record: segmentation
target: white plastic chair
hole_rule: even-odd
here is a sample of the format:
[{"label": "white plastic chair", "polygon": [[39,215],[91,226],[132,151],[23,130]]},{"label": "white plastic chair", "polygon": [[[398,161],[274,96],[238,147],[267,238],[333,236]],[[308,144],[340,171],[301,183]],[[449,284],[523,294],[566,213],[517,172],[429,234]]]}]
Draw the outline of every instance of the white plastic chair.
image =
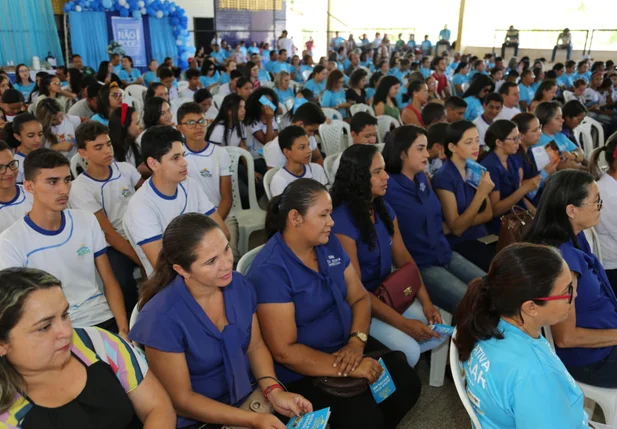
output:
[{"label": "white plastic chair", "polygon": [[176,118],[179,107],[186,103],[193,102],[193,99],[185,98],[177,98],[172,100],[171,100],[170,104],[173,117],[174,118]]},{"label": "white plastic chair", "polygon": [[470,400],[467,395],[465,377],[464,371],[460,362],[458,350],[453,342],[456,334],[456,329],[451,340],[449,356],[450,358],[450,366],[451,372],[457,392],[462,403],[469,416],[473,426],[476,429],[482,429],[480,423]]},{"label": "white plastic chair", "polygon": [[380,153],[383,152],[384,146],[385,148],[385,143],[376,143],[375,145],[376,147]]},{"label": "white plastic chair", "polygon": [[594,142],[592,134],[589,126],[584,126],[581,124],[573,130],[577,145],[582,148],[585,155],[589,160],[594,150]]},{"label": "white plastic chair", "polygon": [[71,173],[73,176],[73,178],[77,178],[79,174],[78,167],[79,167],[83,170],[81,171],[86,171],[87,167],[87,161],[84,160],[79,153],[75,153],[71,159],[70,162],[70,169]]},{"label": "white plastic chair", "polygon": [[[263,230],[265,226],[265,222],[266,212],[259,208],[255,190],[254,171],[254,161],[250,152],[238,147],[232,147],[229,146],[225,147],[229,154],[231,163],[232,192],[233,198],[231,214],[237,219],[239,231],[238,250],[243,256],[248,250],[250,235],[256,231]],[[238,182],[238,167],[240,156],[246,160],[249,195],[249,209],[243,209],[242,207]]]},{"label": "white plastic chair", "polygon": [[301,73],[303,78],[305,82],[308,81],[310,76],[312,72],[312,70],[306,70]]},{"label": "white plastic chair", "polygon": [[598,234],[593,226],[583,231],[588,242],[591,248],[593,254],[598,258],[601,263],[603,263],[602,258],[602,254],[601,247]]},{"label": "white plastic chair", "polygon": [[353,104],[350,108],[351,117],[352,116],[359,112],[367,112],[371,114],[372,116],[376,117],[376,115],[374,109],[370,106],[366,104],[361,103],[359,104]]},{"label": "white plastic chair", "polygon": [[287,111],[289,111],[293,109],[295,103],[295,99],[294,98],[290,98],[284,103],[286,108],[287,108]]},{"label": "white plastic chair", "polygon": [[342,121],[343,119],[342,114],[338,111],[335,109],[325,107],[321,107],[323,112],[326,117],[331,119],[332,120],[338,120]]},{"label": "white plastic chair", "polygon": [[377,117],[378,127],[378,132],[379,142],[381,143],[385,142],[385,137],[394,125],[395,128],[400,126],[400,122],[390,116],[386,115],[382,115]]},{"label": "white plastic chair", "polygon": [[273,89],[275,85],[274,82],[270,81],[262,81],[260,82],[261,86],[268,88]]},{"label": "white plastic chair", "polygon": [[294,91],[294,93],[296,93],[303,89],[303,84],[292,80],[291,82],[290,80],[290,86]]},{"label": "white plastic chair", "polygon": [[[582,383],[577,381],[577,383],[583,392],[585,399],[585,403],[584,407],[590,419],[592,418],[596,404],[599,405],[603,412],[607,426],[617,426],[617,389],[613,388],[603,388]],[[554,340],[552,334],[551,326],[546,326],[542,328],[545,337],[553,349],[555,349]]]},{"label": "white plastic chair", "polygon": [[586,116],[581,123],[581,126],[585,129],[589,130],[590,135],[592,136],[594,144],[593,148],[604,147],[605,143],[604,131],[602,125],[596,120],[588,116]]},{"label": "white plastic chair", "polygon": [[569,91],[564,91],[564,94],[563,92],[565,102],[570,102],[568,101],[576,100],[576,97],[573,92]]},{"label": "white plastic chair", "polygon": [[222,94],[218,94],[213,96],[213,103],[215,107],[219,110],[221,109],[222,104],[225,97],[226,96]]},{"label": "white plastic chair", "polygon": [[208,110],[205,115],[205,119],[208,120],[212,121],[215,119],[219,112],[219,109],[213,106],[211,106]]},{"label": "white plastic chair", "polygon": [[127,239],[135,251],[139,258],[141,263],[144,268],[147,278],[153,273],[153,268],[142,249],[135,243],[132,237],[128,228],[127,227],[124,217],[122,221],[122,226],[125,233]]},{"label": "white plastic chair", "polygon": [[210,92],[212,95],[216,95],[218,94],[220,89],[220,85],[216,85],[211,88],[210,87]]},{"label": "white plastic chair", "polygon": [[[135,324],[137,320],[139,314],[138,303],[133,309],[130,316],[129,325],[129,330],[131,330]],[[135,342],[133,340],[133,345],[140,351],[144,353],[144,357],[145,359],[145,349],[143,345]]]},{"label": "white plastic chair", "polygon": [[[445,341],[437,347],[431,350],[431,359],[429,379],[429,385],[432,387],[443,387],[448,358],[448,350],[449,342]],[[452,321],[452,315],[442,309],[440,309],[443,324],[447,325],[451,325]]]},{"label": "white plastic chair", "polygon": [[[145,92],[146,94],[147,89],[146,87],[140,84],[131,84],[125,88],[126,93],[134,99],[137,100],[144,100]],[[188,81],[187,84],[188,86]]]},{"label": "white plastic chair", "polygon": [[244,275],[248,273],[253,261],[259,252],[264,246],[264,244],[253,249],[248,252],[243,256],[242,256],[237,265],[236,271]]},{"label": "white plastic chair", "polygon": [[341,154],[340,152],[327,156],[324,160],[324,164],[323,164],[329,183],[333,184],[335,179],[335,173],[333,170],[333,166],[336,160]]},{"label": "white plastic chair", "polygon": [[288,111],[288,109],[286,105],[287,104],[279,103],[278,107],[278,111],[277,113],[282,116],[283,115],[285,115]]},{"label": "white plastic chair", "polygon": [[266,195],[269,201],[272,199],[272,193],[270,187],[273,178],[276,173],[279,169],[280,168],[272,168],[266,172],[263,178],[263,182]]},{"label": "white plastic chair", "polygon": [[[351,133],[349,124],[346,123],[340,120],[333,120],[330,124],[326,123],[320,125],[318,129],[319,131],[319,135],[323,144],[322,148],[325,152],[327,156],[344,151],[351,143]],[[346,131],[347,136],[344,135]]]}]

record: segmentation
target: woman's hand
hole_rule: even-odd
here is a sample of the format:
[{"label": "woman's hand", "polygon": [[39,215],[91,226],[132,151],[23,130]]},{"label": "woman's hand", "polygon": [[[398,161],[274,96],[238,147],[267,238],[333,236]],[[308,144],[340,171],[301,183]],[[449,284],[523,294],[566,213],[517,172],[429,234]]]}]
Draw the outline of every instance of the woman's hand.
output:
[{"label": "woman's hand", "polygon": [[492,180],[488,171],[485,171],[482,175],[477,190],[482,194],[488,196],[495,186]]},{"label": "woman's hand", "polygon": [[270,401],[276,412],[287,417],[291,417],[303,415],[312,412],[313,410],[312,404],[305,398],[301,395],[289,392],[286,392],[280,389],[275,389],[270,392],[267,399]]},{"label": "woman's hand", "polygon": [[423,312],[429,324],[441,324],[442,320],[441,315],[439,311],[432,303],[428,303],[427,305],[423,306]]},{"label": "woman's hand", "polygon": [[546,166],[544,168],[544,172],[545,170],[547,174],[551,175],[557,171],[557,167],[559,163],[559,159],[556,159],[554,162],[550,163]]},{"label": "woman's hand", "polygon": [[274,111],[268,106],[263,106],[262,109],[262,113],[265,120],[265,123],[271,122],[274,116]]},{"label": "woman's hand", "polygon": [[414,339],[419,342],[426,341],[432,338],[440,338],[440,335],[430,329],[430,327],[424,323],[418,320],[406,319],[402,330]]},{"label": "woman's hand", "polygon": [[254,418],[254,422],[252,426],[255,429],[286,429],[286,427],[278,418],[271,414],[253,413],[255,414]]},{"label": "woman's hand", "polygon": [[539,188],[541,181],[541,175],[537,175],[532,178],[525,180],[521,181],[521,185],[526,191],[526,193],[528,193]]},{"label": "woman's hand", "polygon": [[356,341],[353,343],[349,343],[341,349],[334,353],[335,359],[333,366],[338,369],[338,375],[346,377],[358,367],[363,358],[364,345]]},{"label": "woman's hand", "polygon": [[366,357],[362,359],[362,360],[359,366],[351,373],[351,377],[356,378],[364,378],[368,380],[371,385],[380,378],[383,369],[379,362],[371,358]]}]

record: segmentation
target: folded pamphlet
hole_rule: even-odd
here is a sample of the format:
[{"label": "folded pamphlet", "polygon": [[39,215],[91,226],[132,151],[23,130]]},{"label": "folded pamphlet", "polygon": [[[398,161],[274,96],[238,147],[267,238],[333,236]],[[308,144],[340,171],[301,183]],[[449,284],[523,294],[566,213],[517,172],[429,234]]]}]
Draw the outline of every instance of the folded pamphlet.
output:
[{"label": "folded pamphlet", "polygon": [[330,407],[306,414],[302,416],[293,418],[288,422],[286,427],[289,429],[325,429],[327,425],[328,420],[330,416]]},{"label": "folded pamphlet", "polygon": [[472,186],[472,187],[476,188],[478,187],[483,174],[483,173],[487,171],[485,167],[478,163],[470,159],[467,159],[466,164],[466,182]]},{"label": "folded pamphlet", "polygon": [[370,385],[370,388],[374,398],[378,404],[382,402],[395,392],[396,388],[387,368],[382,358],[381,357],[378,361],[381,366],[382,366],[383,370],[382,374],[376,382]]}]

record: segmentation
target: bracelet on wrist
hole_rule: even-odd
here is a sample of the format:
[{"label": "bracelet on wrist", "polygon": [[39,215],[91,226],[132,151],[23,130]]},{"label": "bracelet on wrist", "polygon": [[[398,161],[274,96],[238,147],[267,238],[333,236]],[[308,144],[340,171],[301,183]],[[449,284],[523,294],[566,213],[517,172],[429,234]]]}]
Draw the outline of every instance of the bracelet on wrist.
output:
[{"label": "bracelet on wrist", "polygon": [[284,388],[279,384],[277,383],[267,387],[263,392],[264,397],[267,403],[268,402],[269,402],[268,396],[273,390],[280,389],[284,391]]}]

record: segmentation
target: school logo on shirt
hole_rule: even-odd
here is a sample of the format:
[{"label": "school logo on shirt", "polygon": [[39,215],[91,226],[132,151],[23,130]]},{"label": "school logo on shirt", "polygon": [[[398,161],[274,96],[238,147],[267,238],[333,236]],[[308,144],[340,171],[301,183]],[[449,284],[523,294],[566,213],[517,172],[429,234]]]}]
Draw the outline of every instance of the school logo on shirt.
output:
[{"label": "school logo on shirt", "polygon": [[338,258],[333,255],[328,255],[328,259],[327,262],[329,267],[333,267],[337,266],[341,264],[341,259],[340,257]]},{"label": "school logo on shirt", "polygon": [[212,174],[207,168],[203,168],[200,172],[200,175],[203,177],[208,178],[212,178]]},{"label": "school logo on shirt", "polygon": [[132,195],[132,191],[130,189],[126,188],[123,187],[121,190],[121,195],[125,198],[127,198],[131,196]]},{"label": "school logo on shirt", "polygon": [[80,248],[76,251],[78,257],[87,255],[91,253],[91,250],[84,244],[82,244]]},{"label": "school logo on shirt", "polygon": [[424,183],[420,183],[419,188],[421,192],[424,192],[426,189],[426,185]]}]

